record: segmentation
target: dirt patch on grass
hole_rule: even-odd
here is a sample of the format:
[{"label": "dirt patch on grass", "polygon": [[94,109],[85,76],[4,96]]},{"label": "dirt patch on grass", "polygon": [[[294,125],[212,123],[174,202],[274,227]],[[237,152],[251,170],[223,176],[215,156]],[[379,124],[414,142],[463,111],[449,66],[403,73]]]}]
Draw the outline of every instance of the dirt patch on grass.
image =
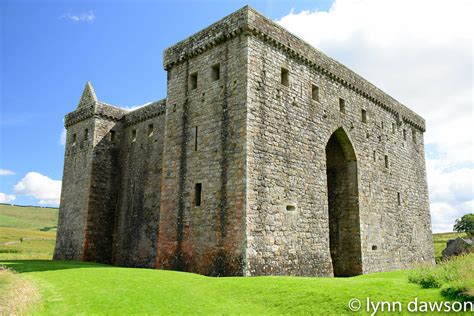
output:
[{"label": "dirt patch on grass", "polygon": [[41,302],[41,297],[37,288],[29,281],[10,270],[0,267],[0,315],[24,315],[39,307]]}]

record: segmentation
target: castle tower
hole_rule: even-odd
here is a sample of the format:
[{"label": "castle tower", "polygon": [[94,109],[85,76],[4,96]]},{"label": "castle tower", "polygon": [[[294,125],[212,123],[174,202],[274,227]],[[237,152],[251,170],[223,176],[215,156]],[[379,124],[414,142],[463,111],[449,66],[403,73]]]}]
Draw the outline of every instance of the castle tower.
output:
[{"label": "castle tower", "polygon": [[64,167],[57,238],[54,258],[58,260],[80,260],[110,263],[112,258],[112,236],[115,219],[114,215],[116,200],[116,182],[118,166],[118,150],[116,144],[118,137],[118,131],[113,128],[126,111],[111,106],[98,101],[91,83],[87,82],[79,103],[75,111],[68,114],[65,119],[65,125],[67,132]]}]

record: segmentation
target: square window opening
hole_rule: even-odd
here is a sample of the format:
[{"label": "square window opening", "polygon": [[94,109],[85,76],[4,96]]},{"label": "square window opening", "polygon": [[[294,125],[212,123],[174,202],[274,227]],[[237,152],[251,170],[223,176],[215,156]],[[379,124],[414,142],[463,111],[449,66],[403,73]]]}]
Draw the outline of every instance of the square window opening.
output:
[{"label": "square window opening", "polygon": [[345,100],[341,98],[339,98],[339,109],[341,113],[345,113]]},{"label": "square window opening", "polygon": [[319,87],[315,85],[312,85],[311,95],[313,100],[318,101],[319,101]]},{"label": "square window opening", "polygon": [[154,132],[154,126],[153,124],[149,124],[148,127],[148,137],[152,137]]},{"label": "square window opening", "polygon": [[288,69],[282,68],[281,69],[281,84],[288,87],[289,85],[289,73]]},{"label": "square window opening", "polygon": [[363,123],[367,123],[367,111],[364,109],[361,110],[362,121]]},{"label": "square window opening", "polygon": [[211,75],[212,81],[216,81],[220,79],[220,64],[216,64],[211,67]]},{"label": "square window opening", "polygon": [[189,81],[190,89],[193,90],[197,89],[198,75],[198,73],[197,72],[190,74]]}]

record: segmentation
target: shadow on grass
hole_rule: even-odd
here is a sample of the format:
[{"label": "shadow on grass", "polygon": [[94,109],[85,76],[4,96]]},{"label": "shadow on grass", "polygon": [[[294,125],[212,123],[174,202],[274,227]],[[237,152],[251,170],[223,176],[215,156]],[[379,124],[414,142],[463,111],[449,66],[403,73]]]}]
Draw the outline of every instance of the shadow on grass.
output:
[{"label": "shadow on grass", "polygon": [[19,273],[37,272],[44,271],[49,271],[69,269],[92,268],[109,268],[113,266],[103,264],[86,262],[70,261],[64,261],[42,260],[0,260],[0,266],[5,266]]}]

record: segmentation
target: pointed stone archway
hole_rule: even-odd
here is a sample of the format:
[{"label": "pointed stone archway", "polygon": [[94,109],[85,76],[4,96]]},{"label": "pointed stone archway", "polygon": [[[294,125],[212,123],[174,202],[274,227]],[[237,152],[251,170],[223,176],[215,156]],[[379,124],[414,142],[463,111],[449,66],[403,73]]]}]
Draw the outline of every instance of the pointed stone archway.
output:
[{"label": "pointed stone archway", "polygon": [[362,274],[362,268],[360,226],[358,195],[357,159],[351,142],[343,128],[338,128],[331,136],[326,146],[326,164],[329,214],[329,234],[330,250],[334,274],[334,276],[352,276]]}]

